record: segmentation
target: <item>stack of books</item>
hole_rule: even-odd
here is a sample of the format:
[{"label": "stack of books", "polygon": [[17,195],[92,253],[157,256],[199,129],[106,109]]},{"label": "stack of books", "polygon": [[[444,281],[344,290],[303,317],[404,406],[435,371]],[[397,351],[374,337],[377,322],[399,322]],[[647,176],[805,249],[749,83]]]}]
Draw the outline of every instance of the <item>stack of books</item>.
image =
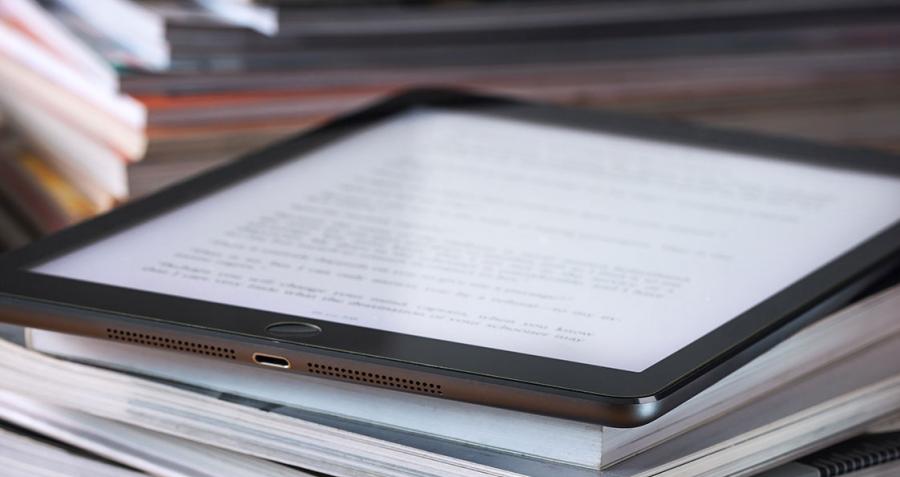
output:
[{"label": "stack of books", "polygon": [[[5,123],[16,126],[30,153],[60,177],[2,185],[2,223],[20,223],[19,233],[3,228],[7,248],[77,219],[47,220],[48,211],[33,212],[13,198],[24,185],[48,195],[64,182],[89,199],[95,214],[128,197],[142,196],[399,89],[426,84],[469,88],[537,100],[606,108],[839,143],[893,150],[900,148],[900,122],[895,120],[900,96],[900,6],[883,0],[777,1],[728,0],[672,4],[666,1],[596,3],[581,0],[510,2],[444,2],[248,0],[101,0],[43,0],[39,9],[33,0],[4,1],[5,25],[25,40],[6,44],[34,63],[45,56],[68,67],[95,92],[76,91],[77,100],[91,103],[92,108],[67,107],[81,116],[76,128],[59,133],[63,102],[29,115],[41,103],[7,92],[19,106],[4,106]],[[139,155],[142,143],[131,136],[143,130],[149,143],[146,159],[125,170],[122,158]],[[72,86],[55,70],[43,71],[57,87]],[[117,71],[121,77],[121,90],[141,104],[114,95]],[[37,57],[16,46],[23,42],[46,54]],[[104,107],[115,109],[120,116],[106,117]],[[147,109],[146,129],[138,111]]]},{"label": "stack of books", "polygon": [[[495,408],[316,377],[296,375],[237,364],[226,359],[182,354],[149,346],[28,329],[20,345],[0,341],[0,416],[9,430],[0,434],[0,460],[6,448],[23,452],[6,458],[9,464],[47,470],[104,467],[97,475],[135,475],[135,471],[153,475],[311,475],[439,476],[704,476],[893,475],[900,462],[900,325],[900,285],[868,297],[803,330],[661,418],[639,428],[621,429]],[[41,453],[52,444],[57,457],[30,461],[21,456]],[[799,473],[795,470],[836,469],[836,473]]]},{"label": "stack of books", "polygon": [[0,149],[0,249],[10,249],[106,211],[130,198],[128,166],[143,158],[147,147],[147,108],[143,103],[120,91],[120,70],[165,71],[171,63],[165,26],[168,21],[207,25],[250,26],[271,34],[277,26],[273,8],[225,0],[203,1],[192,7],[159,2],[136,3],[125,0],[57,0],[38,3],[34,0],[5,0],[0,5],[0,109],[3,143]]},{"label": "stack of books", "polygon": [[140,71],[159,72],[168,70],[171,65],[171,50],[167,35],[167,28],[173,24],[202,25],[222,27],[245,27],[269,36],[277,31],[277,19],[274,8],[255,5],[250,0],[200,0],[184,2],[174,2],[163,0],[46,0],[42,2],[48,11],[88,45],[118,67]]},{"label": "stack of books", "polygon": [[900,122],[895,121],[900,80],[897,58],[900,36],[900,6],[877,0],[676,2],[663,1],[611,2],[529,0],[525,2],[276,1],[279,27],[274,35],[207,24],[172,24],[167,31],[172,63],[167,73],[131,72],[123,78],[123,88],[149,107],[149,157],[133,173],[133,193],[145,194],[201,169],[213,166],[391,92],[421,84],[459,87],[541,101],[607,108],[847,144],[893,149],[900,145]]},{"label": "stack of books", "polygon": [[26,237],[46,234],[106,210],[128,197],[127,165],[143,157],[146,146],[146,110],[141,103],[119,92],[119,79],[113,67],[85,45],[58,21],[31,0],[10,0],[0,3],[0,104],[6,127],[0,161],[3,203],[1,209],[4,222],[21,224],[4,230],[3,240],[15,245]]}]

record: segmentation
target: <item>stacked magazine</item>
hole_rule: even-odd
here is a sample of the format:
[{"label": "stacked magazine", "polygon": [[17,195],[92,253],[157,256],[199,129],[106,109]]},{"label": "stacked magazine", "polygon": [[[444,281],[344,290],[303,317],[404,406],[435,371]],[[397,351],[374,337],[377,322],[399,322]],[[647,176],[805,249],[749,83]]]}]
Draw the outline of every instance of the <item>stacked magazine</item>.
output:
[{"label": "stacked magazine", "polygon": [[[887,469],[892,460],[900,457],[900,360],[900,290],[900,285],[869,297],[805,329],[658,420],[639,428],[619,429],[307,376],[295,375],[149,347],[28,329],[21,345],[6,340],[0,344],[0,420],[6,423],[0,434],[0,461],[28,471],[19,475],[45,475],[77,468],[91,475],[311,475],[504,476],[508,475],[599,476],[730,476],[782,471],[787,463],[854,436],[878,434],[853,453],[855,464],[842,469]],[[789,465],[809,467],[819,461],[806,459]],[[49,456],[41,459],[27,459],[28,454]]]}]

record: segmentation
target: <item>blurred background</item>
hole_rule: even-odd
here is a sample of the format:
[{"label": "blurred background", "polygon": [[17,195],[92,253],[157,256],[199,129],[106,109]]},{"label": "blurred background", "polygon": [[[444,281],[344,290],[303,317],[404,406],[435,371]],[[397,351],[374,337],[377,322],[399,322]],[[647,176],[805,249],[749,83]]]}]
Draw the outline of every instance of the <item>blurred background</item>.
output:
[{"label": "blurred background", "polygon": [[455,86],[549,102],[610,109],[883,150],[900,150],[900,2],[885,0],[406,1],[343,0],[0,0],[0,249],[10,249],[80,221],[399,90],[420,85]]}]

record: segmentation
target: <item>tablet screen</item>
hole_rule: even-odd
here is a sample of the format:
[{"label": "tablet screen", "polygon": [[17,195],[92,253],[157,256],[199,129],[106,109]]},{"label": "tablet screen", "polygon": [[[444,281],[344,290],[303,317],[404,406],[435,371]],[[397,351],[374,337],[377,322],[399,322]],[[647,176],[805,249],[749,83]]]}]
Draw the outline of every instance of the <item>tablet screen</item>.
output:
[{"label": "tablet screen", "polygon": [[900,219],[900,179],[696,147],[461,112],[426,109],[402,114],[133,227],[35,267],[39,273],[269,311],[630,371],[644,370],[798,280]]}]

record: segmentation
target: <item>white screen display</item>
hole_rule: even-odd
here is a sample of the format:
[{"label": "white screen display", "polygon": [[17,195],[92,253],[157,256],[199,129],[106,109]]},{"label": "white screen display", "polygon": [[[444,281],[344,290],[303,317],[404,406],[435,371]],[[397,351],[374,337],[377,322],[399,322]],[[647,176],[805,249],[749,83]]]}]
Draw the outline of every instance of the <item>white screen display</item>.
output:
[{"label": "white screen display", "polygon": [[40,273],[558,359],[640,372],[757,304],[900,219],[900,179],[763,158],[736,153],[457,112],[424,110],[404,114],[155,218],[34,268]]}]

